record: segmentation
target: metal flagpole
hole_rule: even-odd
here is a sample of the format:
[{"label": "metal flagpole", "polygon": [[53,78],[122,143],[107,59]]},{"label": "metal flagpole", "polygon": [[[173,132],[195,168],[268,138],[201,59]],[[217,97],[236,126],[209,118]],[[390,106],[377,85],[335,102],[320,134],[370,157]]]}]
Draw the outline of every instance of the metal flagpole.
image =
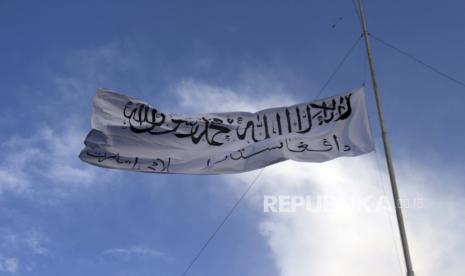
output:
[{"label": "metal flagpole", "polygon": [[369,34],[367,30],[367,26],[364,9],[363,0],[358,0],[361,22],[366,49],[368,57],[369,65],[372,78],[373,87],[375,96],[378,114],[381,128],[385,154],[391,186],[395,204],[396,217],[401,238],[403,253],[407,271],[407,276],[414,276],[414,273],[411,261],[405,228],[398,192],[395,175],[387,133],[384,123],[384,117],[381,104],[377,79],[375,69],[372,52],[369,39]]}]

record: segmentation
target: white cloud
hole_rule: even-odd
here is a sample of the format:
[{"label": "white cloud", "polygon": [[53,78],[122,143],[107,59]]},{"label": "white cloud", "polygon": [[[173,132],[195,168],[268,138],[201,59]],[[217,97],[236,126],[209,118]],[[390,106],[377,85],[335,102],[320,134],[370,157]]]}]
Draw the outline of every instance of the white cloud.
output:
[{"label": "white cloud", "polygon": [[267,108],[290,104],[294,103],[293,99],[285,95],[279,85],[270,90],[273,82],[268,83],[269,87],[265,87],[260,90],[254,90],[247,82],[236,88],[227,88],[216,86],[196,80],[189,79],[179,82],[174,88],[175,92],[180,100],[180,105],[185,111],[202,113],[209,112],[242,111],[247,111],[252,112]]},{"label": "white cloud", "polygon": [[166,256],[163,252],[153,249],[149,248],[137,247],[131,247],[129,248],[112,248],[104,250],[101,254],[104,255],[111,255],[119,257],[126,259],[130,257],[153,257],[157,258]]},{"label": "white cloud", "polygon": [[[257,194],[331,196],[335,211],[327,211],[321,210],[313,212],[302,211],[294,213],[280,214],[266,214],[260,225],[261,232],[268,239],[268,243],[274,255],[278,269],[282,276],[319,275],[395,275],[399,273],[398,265],[395,256],[396,252],[393,246],[388,214],[381,212],[369,212],[358,209],[349,199],[367,195],[378,197],[383,195],[377,182],[378,178],[370,156],[364,156],[356,158],[346,158],[320,164],[310,164],[291,162],[287,162],[275,165],[264,172]],[[262,203],[260,196],[254,200],[259,207]]]},{"label": "white cloud", "polygon": [[[46,173],[49,178],[60,181],[64,183],[89,184],[95,179],[96,175],[95,169],[81,163],[77,156],[82,148],[85,135],[85,131],[80,131],[71,127],[60,133],[50,129],[44,129],[41,136],[40,136],[46,145],[47,152],[44,153],[48,155],[47,159],[50,165]],[[73,126],[72,121],[66,125]]]},{"label": "white cloud", "polygon": [[0,227],[0,252],[3,252],[5,254],[16,255],[18,260],[27,255],[37,255],[48,256],[50,252],[46,245],[48,241],[44,233],[35,229],[19,230],[18,229],[12,230],[9,226],[5,225]]},{"label": "white cloud", "polygon": [[12,273],[16,273],[20,271],[30,271],[34,269],[36,264],[34,260],[35,257],[48,258],[52,257],[51,250],[47,247],[49,239],[44,233],[30,226],[26,227],[19,227],[8,224],[4,224],[0,226],[0,275],[5,275],[1,272]]},{"label": "white cloud", "polygon": [[0,256],[0,272],[4,272],[15,273],[17,272],[19,267],[19,263],[17,259],[16,258],[8,257],[4,257]]},{"label": "white cloud", "polygon": [[[301,212],[281,214],[264,214],[258,228],[267,240],[281,276],[318,275],[405,275],[396,223],[393,208],[388,212],[368,212],[346,204],[336,212]],[[425,207],[421,209],[404,209],[406,222],[415,271],[420,275],[463,275],[465,271],[462,265],[465,254],[461,249],[465,246],[465,241],[462,236],[465,231],[465,217],[462,211],[465,205],[460,198],[464,191],[441,188],[445,185],[452,187],[460,186],[459,179],[463,179],[463,173],[443,169],[441,173],[427,165],[408,160],[397,161],[399,181],[402,196],[409,199],[422,198]],[[276,164],[266,169],[260,181],[259,188],[251,196],[252,207],[261,211],[263,204],[262,194],[309,195],[330,195],[338,200],[334,204],[347,203],[347,199],[367,195],[392,197],[384,166],[379,164],[373,153],[365,156],[353,158],[343,158],[320,164],[300,163],[289,161]],[[289,104],[292,100],[286,95],[269,91],[270,97],[262,99],[244,91],[218,87],[192,80],[179,83],[177,90],[183,108],[195,112],[237,110],[254,111],[265,107]],[[225,177],[235,192],[237,181],[249,182],[256,172]]]},{"label": "white cloud", "polygon": [[[31,192],[32,184],[38,175],[50,180],[68,184],[85,185],[92,183],[96,176],[95,168],[92,168],[81,163],[77,157],[82,145],[82,140],[86,134],[71,127],[58,131],[45,127],[30,137],[12,136],[5,143],[1,144],[1,149],[9,158],[3,160],[0,164],[0,192],[9,191],[26,194]],[[74,125],[69,122],[68,126]]]},{"label": "white cloud", "polygon": [[[393,209],[390,213],[378,212],[367,212],[349,204],[337,212],[300,212],[292,214],[268,214],[260,225],[275,256],[278,268],[283,276],[314,275],[405,275],[398,270],[403,263]],[[465,245],[465,241],[461,236],[465,229],[463,210],[465,204],[445,190],[432,192],[429,187],[434,185],[434,180],[428,177],[430,169],[417,166],[412,168],[408,174],[426,177],[421,181],[413,181],[411,177],[400,174],[399,179],[404,197],[411,200],[417,198],[423,199],[424,207],[420,209],[404,209],[415,271],[420,275],[462,275],[465,271],[462,267],[461,262],[465,255],[460,249]],[[385,174],[376,165],[376,161],[370,155],[356,158],[344,158],[321,164],[300,164],[293,162],[287,162],[266,170],[263,177],[260,192],[267,194],[287,194],[332,195],[337,199],[335,203],[347,203],[347,199],[365,195],[383,196],[385,190],[390,197],[390,193]],[[458,185],[463,176],[457,173],[446,172],[439,176],[449,185]],[[384,190],[380,185],[380,178],[384,180]],[[402,169],[404,162],[400,161],[397,166]]]},{"label": "white cloud", "polygon": [[26,182],[20,174],[15,174],[8,171],[7,169],[3,168],[4,169],[0,169],[0,194],[4,191],[8,190],[9,191],[21,192],[24,191],[26,185],[25,184]]},{"label": "white cloud", "polygon": [[35,230],[28,232],[24,240],[25,246],[28,249],[34,254],[41,255],[47,255],[49,252],[48,248],[46,248],[44,244],[46,240],[43,234]]}]

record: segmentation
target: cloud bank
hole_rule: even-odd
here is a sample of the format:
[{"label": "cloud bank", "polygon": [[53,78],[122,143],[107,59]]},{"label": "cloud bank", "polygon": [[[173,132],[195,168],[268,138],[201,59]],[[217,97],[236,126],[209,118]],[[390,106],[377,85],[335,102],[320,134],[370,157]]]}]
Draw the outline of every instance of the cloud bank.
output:
[{"label": "cloud bank", "polygon": [[[343,275],[405,275],[398,231],[393,208],[371,211],[361,209],[355,204],[347,204],[347,199],[368,196],[392,198],[383,158],[381,153],[372,153],[364,156],[352,158],[342,158],[320,164],[300,163],[289,161],[276,164],[266,169],[261,178],[259,186],[250,197],[249,209],[261,210],[263,205],[263,195],[309,195],[330,196],[335,199],[334,204],[345,204],[333,212],[316,212],[300,211],[293,213],[262,213],[257,227],[262,235],[266,238],[281,276],[318,275],[336,276]],[[464,216],[461,211],[465,207],[463,201],[459,199],[463,192],[452,189],[441,189],[443,185],[458,187],[460,179],[464,177],[463,173],[446,169],[440,171],[428,165],[407,159],[396,160],[401,196],[407,199],[420,199],[423,205],[415,209],[404,209],[404,213],[415,271],[419,275],[463,275],[465,271],[462,265],[465,254],[459,249],[465,247],[465,240],[460,236],[465,230]],[[271,96],[263,100],[243,91],[212,86],[195,80],[182,81],[175,89],[181,100],[183,108],[196,112],[225,111],[255,111],[264,107],[284,105],[294,102],[291,98],[281,93],[268,92]],[[253,172],[225,177],[231,184],[233,191],[237,181],[249,182]]]}]

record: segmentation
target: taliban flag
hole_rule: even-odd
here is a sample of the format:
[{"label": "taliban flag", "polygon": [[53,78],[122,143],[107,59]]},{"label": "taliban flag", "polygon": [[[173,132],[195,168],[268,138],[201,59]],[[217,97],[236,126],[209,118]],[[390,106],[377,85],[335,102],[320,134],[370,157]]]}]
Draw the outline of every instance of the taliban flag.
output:
[{"label": "taliban flag", "polygon": [[291,160],[313,162],[322,162],[343,156],[356,156],[372,151],[374,147],[368,119],[364,89],[360,88],[340,95],[290,106],[266,109],[255,113],[239,112],[210,113],[193,116],[187,116],[163,112],[143,101],[105,89],[98,90],[93,100],[92,128],[85,140],[85,147],[80,154],[80,159],[88,163],[101,167],[144,172],[167,173],[204,174],[239,173],[260,168],[285,160]]}]

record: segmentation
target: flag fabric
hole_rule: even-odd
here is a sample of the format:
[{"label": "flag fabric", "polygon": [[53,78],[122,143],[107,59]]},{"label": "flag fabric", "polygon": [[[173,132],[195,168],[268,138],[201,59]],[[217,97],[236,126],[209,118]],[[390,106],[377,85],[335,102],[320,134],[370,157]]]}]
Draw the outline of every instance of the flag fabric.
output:
[{"label": "flag fabric", "polygon": [[360,88],[340,95],[285,107],[266,109],[255,113],[241,112],[207,113],[195,116],[188,116],[166,113],[140,100],[105,89],[98,90],[93,100],[92,128],[85,140],[85,147],[80,154],[80,159],[88,163],[101,167],[144,172],[167,173],[204,174],[239,173],[260,168],[285,160],[321,162],[344,156],[355,156],[370,152],[374,149],[374,145],[369,124],[364,89]]}]

